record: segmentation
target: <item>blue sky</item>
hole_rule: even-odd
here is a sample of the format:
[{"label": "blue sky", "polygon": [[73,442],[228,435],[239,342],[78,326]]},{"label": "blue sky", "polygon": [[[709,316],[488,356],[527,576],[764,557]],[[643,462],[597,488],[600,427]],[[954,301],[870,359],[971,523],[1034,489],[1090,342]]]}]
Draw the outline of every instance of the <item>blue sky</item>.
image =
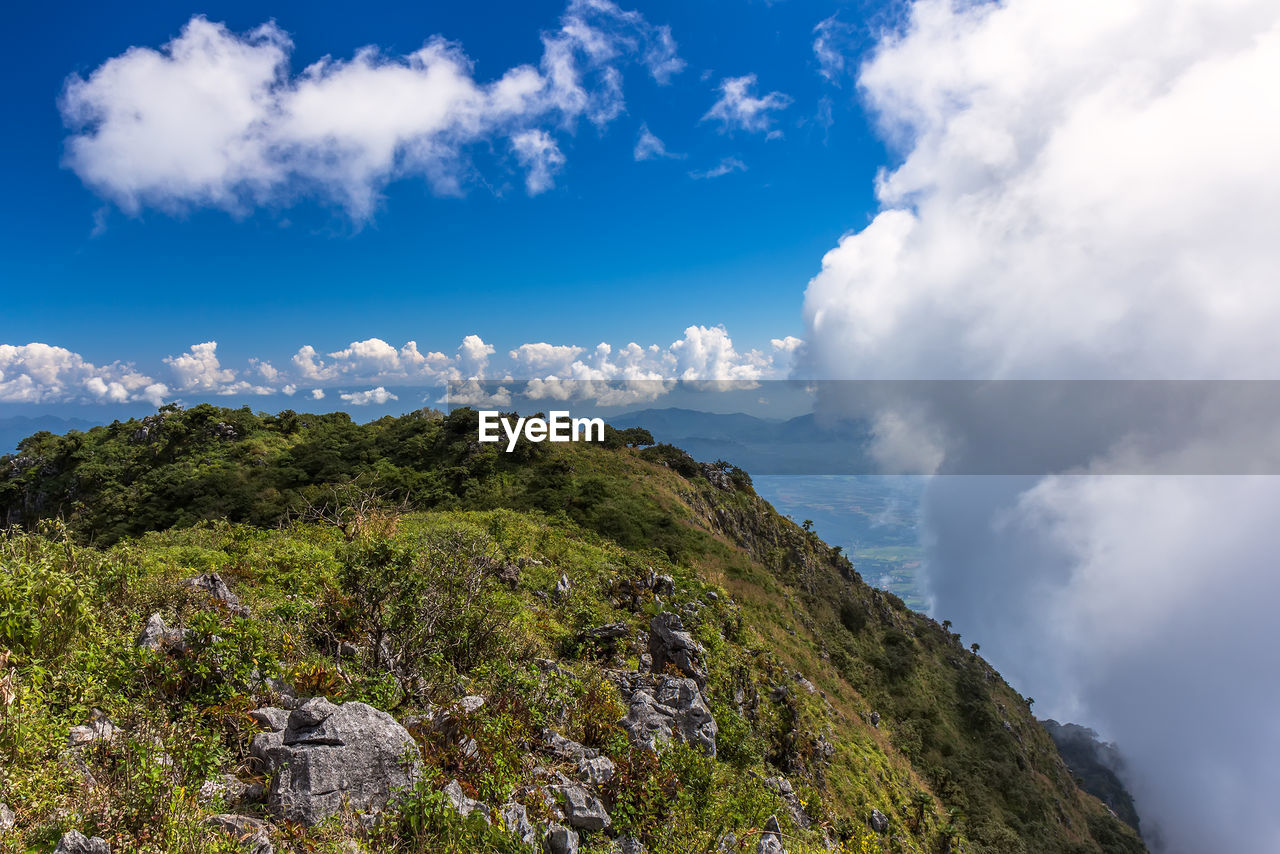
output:
[{"label": "blue sky", "polygon": [[[288,36],[290,75],[326,56],[345,62],[362,46],[377,45],[385,61],[398,62],[438,34],[466,53],[476,83],[488,84],[519,65],[538,66],[545,52],[539,35],[557,31],[567,7],[561,2],[360,5],[281,3],[133,4],[127,14],[92,3],[71,9],[28,5],[11,10],[3,58],[12,131],[0,141],[9,204],[0,216],[0,276],[6,284],[0,344],[39,342],[69,350],[97,365],[123,361],[174,389],[163,359],[215,340],[220,366],[242,372],[252,357],[282,366],[305,344],[325,354],[371,338],[451,354],[466,335],[479,335],[499,353],[529,342],[580,345],[671,344],[690,326],[724,326],[738,350],[769,349],[770,339],[803,335],[802,295],[824,254],[844,232],[864,227],[875,212],[874,178],[889,159],[859,104],[852,74],[861,52],[892,22],[892,10],[871,5],[790,1],[770,4],[647,3],[635,7],[649,29],[668,27],[682,68],[663,86],[634,58],[620,58],[622,110],[600,126],[585,117],[540,120],[564,157],[550,187],[531,194],[523,168],[498,132],[466,144],[459,193],[442,193],[415,173],[374,183],[379,197],[371,211],[355,215],[312,185],[228,209],[198,201],[143,203],[133,210],[100,186],[92,188],[64,159],[69,136],[91,131],[67,126],[58,101],[71,74],[90,81],[102,64],[136,46],[162,51],[196,13],[240,36],[271,20]],[[775,104],[755,129],[707,118],[726,79],[756,75],[747,93]],[[815,26],[834,16],[840,26],[832,43],[846,59],[845,72],[826,76],[815,50]],[[674,155],[637,162],[634,150],[645,127]]]}]

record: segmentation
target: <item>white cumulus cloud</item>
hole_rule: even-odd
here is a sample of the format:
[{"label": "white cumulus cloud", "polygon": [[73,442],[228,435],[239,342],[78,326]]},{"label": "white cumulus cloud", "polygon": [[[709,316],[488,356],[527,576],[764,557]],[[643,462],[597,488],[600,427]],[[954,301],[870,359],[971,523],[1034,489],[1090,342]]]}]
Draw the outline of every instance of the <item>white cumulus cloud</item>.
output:
[{"label": "white cumulus cloud", "polygon": [[93,364],[79,354],[60,347],[37,342],[24,345],[0,345],[0,401],[11,403],[44,403],[76,400],[101,403],[119,403],[131,401],[146,401],[158,406],[170,394],[169,388],[165,384],[137,371],[130,365],[117,362],[101,366]]},{"label": "white cumulus cloud", "polygon": [[363,391],[339,394],[340,399],[352,405],[359,406],[374,404],[381,405],[393,400],[398,400],[397,395],[396,395],[381,386]]},{"label": "white cumulus cloud", "polygon": [[149,205],[170,211],[207,205],[240,212],[261,204],[286,204],[303,195],[340,203],[356,220],[370,217],[386,184],[405,176],[425,179],[438,193],[459,193],[468,170],[468,146],[507,139],[527,173],[526,184],[531,194],[547,190],[564,158],[548,129],[570,130],[580,117],[602,126],[623,111],[622,67],[637,62],[662,84],[683,67],[669,30],[604,0],[571,0],[556,29],[544,34],[541,64],[515,66],[493,81],[479,81],[461,47],[435,36],[407,56],[392,56],[374,46],[362,48],[349,59],[324,58],[295,73],[289,66],[293,45],[285,31],[272,22],[240,35],[199,15],[191,19],[176,38],[161,48],[133,47],[83,76],[70,76],[59,104],[69,129],[65,162],[88,185],[129,213]]}]

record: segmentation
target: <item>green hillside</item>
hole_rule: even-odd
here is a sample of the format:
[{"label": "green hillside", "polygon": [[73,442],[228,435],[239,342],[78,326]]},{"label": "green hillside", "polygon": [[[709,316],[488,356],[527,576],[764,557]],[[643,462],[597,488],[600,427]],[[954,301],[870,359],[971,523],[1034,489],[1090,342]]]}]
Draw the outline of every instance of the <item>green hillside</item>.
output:
[{"label": "green hillside", "polygon": [[[0,514],[11,526],[0,545],[0,751],[0,798],[14,813],[0,840],[3,851],[50,850],[69,829],[104,838],[113,851],[499,851],[564,850],[568,833],[583,852],[809,851],[1037,854],[1145,851],[1136,834],[1078,786],[1024,700],[947,629],[865,584],[844,555],[773,511],[733,466],[701,465],[671,446],[628,448],[639,436],[611,432],[606,446],[522,444],[510,455],[476,441],[475,412],[417,413],[358,426],[344,415],[263,414],[201,406],[60,436],[36,434],[0,462]],[[413,778],[383,806],[359,809],[356,783],[307,793],[341,805],[301,821],[296,793],[306,751],[354,750],[352,738],[333,734],[308,697],[324,697],[340,708],[386,711],[412,740],[399,768]],[[675,721],[669,737],[640,745],[635,730],[644,718]],[[280,708],[289,725],[266,722]]]}]

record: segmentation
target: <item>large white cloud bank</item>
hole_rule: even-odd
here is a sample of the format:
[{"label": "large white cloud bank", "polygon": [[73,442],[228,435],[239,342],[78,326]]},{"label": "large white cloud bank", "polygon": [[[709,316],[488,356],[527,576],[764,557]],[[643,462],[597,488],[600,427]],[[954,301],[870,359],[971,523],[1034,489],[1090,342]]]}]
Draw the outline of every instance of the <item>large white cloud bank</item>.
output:
[{"label": "large white cloud bank", "polygon": [[[815,376],[867,379],[1280,379],[1280,239],[1280,5],[1268,0],[1010,0],[997,4],[916,0],[900,30],[884,39],[858,72],[859,87],[899,159],[877,179],[880,213],[828,253],[805,295],[809,369]],[[1269,634],[1280,578],[1274,571],[1280,491],[1276,478],[1123,476],[1113,474],[1011,479],[934,478],[926,500],[927,574],[936,614],[953,619],[1037,704],[1037,711],[1092,723],[1128,752],[1135,795],[1153,848],[1173,852],[1280,850],[1280,770],[1280,669]],[[1161,459],[1122,460],[1118,449],[1094,459],[1090,472],[1161,470]],[[1185,447],[1165,443],[1170,460],[1191,449],[1200,437],[1187,435]]]}]

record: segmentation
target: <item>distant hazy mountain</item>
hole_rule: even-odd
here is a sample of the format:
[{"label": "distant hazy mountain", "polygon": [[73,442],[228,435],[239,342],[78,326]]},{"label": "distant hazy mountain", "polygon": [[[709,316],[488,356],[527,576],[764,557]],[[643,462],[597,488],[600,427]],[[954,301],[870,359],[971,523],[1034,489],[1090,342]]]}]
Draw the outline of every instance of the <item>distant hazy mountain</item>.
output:
[{"label": "distant hazy mountain", "polygon": [[642,427],[650,431],[657,441],[678,445],[700,461],[722,459],[744,468],[753,475],[786,474],[862,474],[874,471],[866,452],[870,432],[864,422],[840,421],[825,425],[810,413],[787,420],[762,418],[744,413],[723,414],[676,408],[642,410],[609,418],[610,423],[616,428]]},{"label": "distant hazy mountain", "polygon": [[48,415],[34,417],[22,416],[13,416],[0,418],[0,454],[15,453],[18,444],[21,440],[37,432],[46,431],[58,434],[64,434],[72,430],[86,430],[96,425],[98,422],[75,418],[64,418]]}]

